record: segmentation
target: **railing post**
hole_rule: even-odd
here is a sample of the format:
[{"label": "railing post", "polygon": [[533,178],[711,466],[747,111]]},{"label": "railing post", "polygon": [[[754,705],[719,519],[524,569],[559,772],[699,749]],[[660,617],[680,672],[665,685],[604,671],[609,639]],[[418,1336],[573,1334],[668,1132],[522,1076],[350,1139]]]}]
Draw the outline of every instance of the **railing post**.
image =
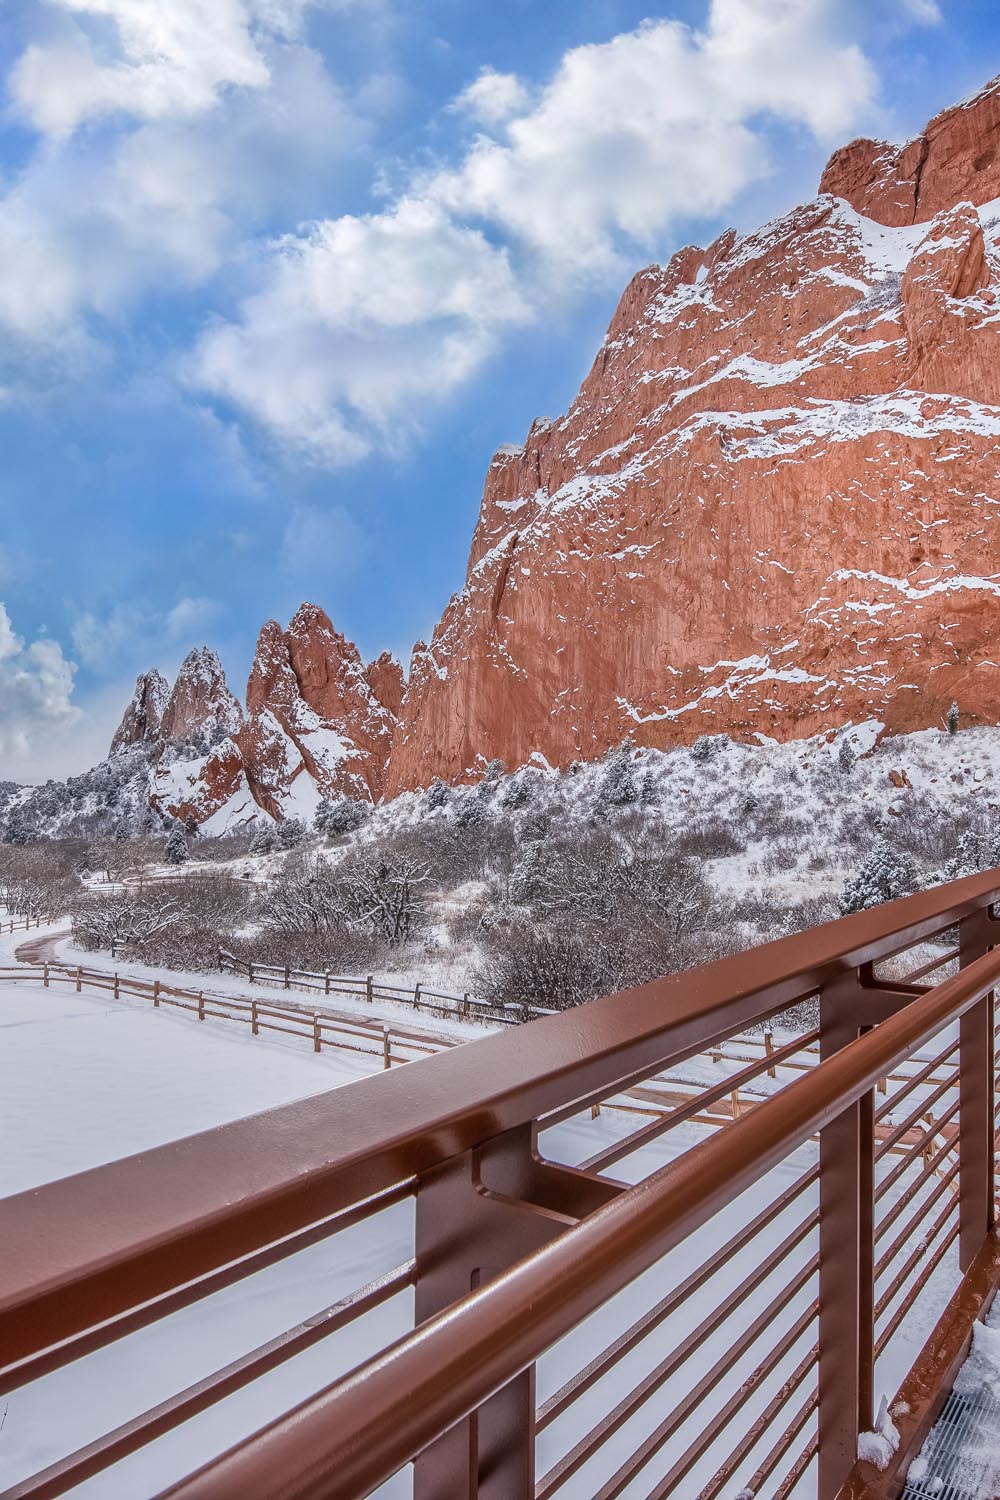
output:
[{"label": "railing post", "polygon": [[78,965],[76,971],[76,992],[80,993],[82,989],[82,969],[80,965]]},{"label": "railing post", "polygon": [[258,1003],[255,999],[251,1001],[251,1021],[252,1035],[259,1035]]},{"label": "railing post", "polygon": [[47,962],[43,966],[43,987],[48,988],[49,986],[49,966]]},{"label": "railing post", "polygon": [[290,990],[290,972],[291,974],[290,966],[286,964],[284,967],[284,990]]},{"label": "railing post", "polygon": [[[836,1500],[856,1460],[859,1431],[870,1429],[873,1419],[874,1289],[874,1108],[871,1092],[821,1130],[820,1144],[818,1500]],[[856,1000],[859,990],[858,975],[851,973],[827,987],[821,995],[821,1062],[860,1035]]]},{"label": "railing post", "polygon": [[391,1047],[390,1032],[388,1026],[383,1026],[383,1069],[388,1071],[391,1067]]},{"label": "railing post", "polygon": [[198,1018],[201,1022],[205,1020],[205,1012],[204,991],[199,991],[198,996]]},{"label": "railing post", "polygon": [[421,986],[420,982],[417,982],[414,991],[414,1008],[419,1010],[420,1006],[420,996]]},{"label": "railing post", "polygon": [[[519,1127],[446,1161],[420,1179],[416,1198],[415,1251],[416,1260],[415,1317],[418,1325],[473,1289],[491,1282],[506,1269],[551,1240],[619,1191],[614,1185],[571,1170],[550,1167],[534,1158],[532,1127]],[[535,1489],[535,1380],[533,1367],[511,1382],[417,1457],[414,1464],[413,1500],[533,1500]]]},{"label": "railing post", "polygon": [[[995,1222],[994,1161],[994,994],[988,994],[961,1018],[959,1025],[959,1187],[959,1261],[962,1272],[968,1270]],[[965,919],[959,927],[959,967],[964,967],[990,950],[992,920],[987,910]]]},{"label": "railing post", "polygon": [[373,975],[368,974],[366,982],[366,999],[370,1005],[373,1001]]},{"label": "railing post", "polygon": [[330,971],[325,971],[325,984],[324,991],[326,996],[330,995],[331,976]]},{"label": "railing post", "polygon": [[113,996],[116,1000],[120,999],[120,983],[119,974],[116,972],[113,977]]},{"label": "railing post", "polygon": [[313,1034],[314,1050],[317,1054],[321,1051],[321,1042],[320,1019],[319,1014],[314,1014],[313,1021]]},{"label": "railing post", "polygon": [[160,980],[154,980],[153,987],[153,1007],[158,1009],[160,1001]]}]

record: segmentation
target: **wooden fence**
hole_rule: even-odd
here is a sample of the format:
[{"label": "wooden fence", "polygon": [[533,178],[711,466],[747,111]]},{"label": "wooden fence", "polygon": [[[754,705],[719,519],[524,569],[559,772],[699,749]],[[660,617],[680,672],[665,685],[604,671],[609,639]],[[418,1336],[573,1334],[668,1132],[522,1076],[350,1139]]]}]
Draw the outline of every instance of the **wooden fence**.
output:
[{"label": "wooden fence", "polygon": [[198,1020],[222,1019],[249,1026],[252,1036],[281,1033],[308,1040],[316,1053],[330,1047],[379,1059],[383,1069],[443,1050],[455,1044],[451,1039],[422,1035],[393,1024],[346,1019],[291,1005],[270,1004],[253,998],[223,996],[210,991],[182,989],[157,980],[147,981],[128,975],[56,963],[0,968],[0,981],[40,982],[44,988],[62,984],[75,989],[109,993],[115,1000],[131,997],[150,1001],[154,1008],[171,1007],[196,1015]]},{"label": "wooden fence", "polygon": [[372,976],[354,977],[241,960],[225,950],[219,950],[219,965],[224,972],[245,976],[250,983],[272,985],[288,990],[304,990],[330,997],[340,996],[373,1003],[379,1001],[410,1005],[416,1010],[449,1019],[474,1020],[493,1024],[514,1025],[555,1012],[514,1002],[489,1002],[473,998],[469,993],[459,994],[435,991],[418,982],[412,987],[395,986],[378,981]]},{"label": "wooden fence", "polygon": [[39,928],[44,924],[46,924],[52,919],[46,916],[26,916],[28,917],[0,919],[0,935]]}]

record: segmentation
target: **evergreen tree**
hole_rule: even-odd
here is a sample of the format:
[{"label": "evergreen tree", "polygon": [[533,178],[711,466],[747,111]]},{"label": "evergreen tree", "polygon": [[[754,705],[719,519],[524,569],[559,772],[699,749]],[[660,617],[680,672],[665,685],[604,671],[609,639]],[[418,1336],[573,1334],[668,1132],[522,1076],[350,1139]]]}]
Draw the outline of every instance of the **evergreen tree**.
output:
[{"label": "evergreen tree", "polygon": [[189,838],[197,838],[199,834],[199,825],[192,813],[185,821],[184,825],[185,831]]},{"label": "evergreen tree", "polygon": [[176,826],[169,835],[165,848],[164,856],[167,863],[174,865],[179,865],[187,861],[190,857],[187,841],[184,830],[181,826]]},{"label": "evergreen tree", "polygon": [[258,827],[252,836],[249,851],[252,855],[271,854],[275,849],[275,838],[273,825],[265,824]]},{"label": "evergreen tree", "polygon": [[317,808],[313,820],[315,830],[327,838],[335,838],[351,832],[362,826],[372,811],[370,805],[346,796],[322,799]]},{"label": "evergreen tree", "polygon": [[883,838],[878,838],[859,867],[846,883],[840,899],[840,910],[845,916],[915,892],[919,883],[916,870],[912,860],[892,849]]},{"label": "evergreen tree", "polygon": [[428,810],[434,810],[445,806],[451,797],[451,790],[447,784],[438,777],[434,777],[425,795],[424,801]]},{"label": "evergreen tree", "polygon": [[952,701],[946,716],[946,725],[949,735],[956,735],[959,728],[959,707],[956,701]]},{"label": "evergreen tree", "polygon": [[845,774],[850,774],[853,770],[857,760],[857,756],[851,743],[845,736],[840,743],[837,756],[838,767]]},{"label": "evergreen tree", "polygon": [[627,739],[619,746],[614,748],[607,753],[597,792],[597,806],[600,811],[635,803],[638,798],[638,789],[633,768],[633,747]]},{"label": "evergreen tree", "polygon": [[277,824],[274,834],[276,844],[278,848],[287,850],[293,848],[301,842],[307,832],[303,821],[294,817],[287,817]]}]

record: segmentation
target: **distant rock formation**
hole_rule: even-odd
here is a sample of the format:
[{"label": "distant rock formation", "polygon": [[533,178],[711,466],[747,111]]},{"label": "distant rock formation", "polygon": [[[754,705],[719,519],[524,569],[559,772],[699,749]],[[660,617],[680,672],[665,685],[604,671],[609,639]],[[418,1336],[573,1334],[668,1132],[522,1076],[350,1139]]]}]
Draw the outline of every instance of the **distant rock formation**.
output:
[{"label": "distant rock formation", "polygon": [[138,744],[154,744],[158,739],[162,716],[169,694],[169,685],[161,673],[155,669],[141,674],[137,678],[133,696],[113,737],[110,748],[110,754],[115,755],[124,752]]}]

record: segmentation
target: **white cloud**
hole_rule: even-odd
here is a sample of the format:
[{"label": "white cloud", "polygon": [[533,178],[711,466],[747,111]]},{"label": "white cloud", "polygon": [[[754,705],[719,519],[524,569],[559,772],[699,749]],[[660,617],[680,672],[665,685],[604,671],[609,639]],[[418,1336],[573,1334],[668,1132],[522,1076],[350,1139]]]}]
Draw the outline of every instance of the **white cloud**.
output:
[{"label": "white cloud", "polygon": [[379,214],[323,220],[277,242],[266,259],[261,290],[243,302],[235,319],[210,325],[196,348],[192,382],[248,414],[276,436],[332,463],[354,462],[378,443],[391,447],[418,411],[470,377],[495,349],[505,327],[526,321],[586,282],[620,276],[637,253],[654,252],[677,223],[716,216],[769,167],[761,117],[774,115],[825,138],[846,129],[872,104],[877,86],[873,70],[842,22],[840,0],[711,0],[703,32],[670,20],[647,22],[607,43],[571,49],[533,103],[519,79],[486,70],[452,106],[493,121],[493,133],[480,132],[456,167],[415,170],[394,204]]},{"label": "white cloud", "polygon": [[206,628],[217,620],[221,612],[221,606],[219,601],[204,597],[184,597],[164,616],[164,627],[166,635],[171,639],[185,638]]},{"label": "white cloud", "polygon": [[155,610],[133,601],[119,601],[102,615],[90,610],[82,611],[73,622],[71,632],[74,650],[81,662],[97,675],[106,677],[120,670],[124,661],[133,662],[138,651],[151,653],[164,642],[194,644],[197,636],[219,618],[223,608],[218,601],[203,597],[184,597],[168,611]]},{"label": "white cloud", "polygon": [[80,719],[80,712],[71,702],[76,666],[65,659],[58,643],[44,638],[27,645],[14,631],[6,607],[0,602],[0,756],[4,757],[0,774],[13,774],[12,765],[20,772],[31,763],[37,749],[46,750],[46,741],[65,732]]},{"label": "white cloud", "polygon": [[902,0],[902,8],[905,16],[920,25],[934,25],[941,24],[944,18],[937,0]]},{"label": "white cloud", "polygon": [[279,551],[279,563],[283,572],[293,577],[312,576],[351,568],[360,561],[366,549],[366,538],[360,527],[342,507],[335,506],[324,509],[313,506],[299,506],[294,509],[286,526]]},{"label": "white cloud", "polygon": [[528,90],[515,74],[498,72],[489,67],[484,67],[476,78],[457,97],[450,108],[456,112],[467,114],[484,125],[497,126],[525,109],[528,101]]},{"label": "white cloud", "polygon": [[505,250],[492,245],[479,230],[454,223],[441,208],[427,200],[408,199],[387,213],[319,222],[303,235],[286,237],[275,246],[265,288],[242,304],[239,322],[217,324],[204,334],[197,351],[191,377],[200,387],[248,411],[284,439],[299,442],[330,463],[352,462],[365,455],[376,440],[392,447],[408,414],[465,381],[495,346],[498,329],[530,315]]},{"label": "white cloud", "polygon": [[[49,43],[28,47],[11,74],[10,89],[15,106],[34,127],[57,138],[69,135],[86,120],[118,112],[149,119],[199,113],[212,105],[221,89],[230,86],[261,88],[268,82],[268,67],[254,36],[255,22],[273,28],[287,26],[289,6],[262,6],[240,0],[68,0],[52,0],[65,16],[65,30]],[[106,47],[109,27],[118,46]]]}]

